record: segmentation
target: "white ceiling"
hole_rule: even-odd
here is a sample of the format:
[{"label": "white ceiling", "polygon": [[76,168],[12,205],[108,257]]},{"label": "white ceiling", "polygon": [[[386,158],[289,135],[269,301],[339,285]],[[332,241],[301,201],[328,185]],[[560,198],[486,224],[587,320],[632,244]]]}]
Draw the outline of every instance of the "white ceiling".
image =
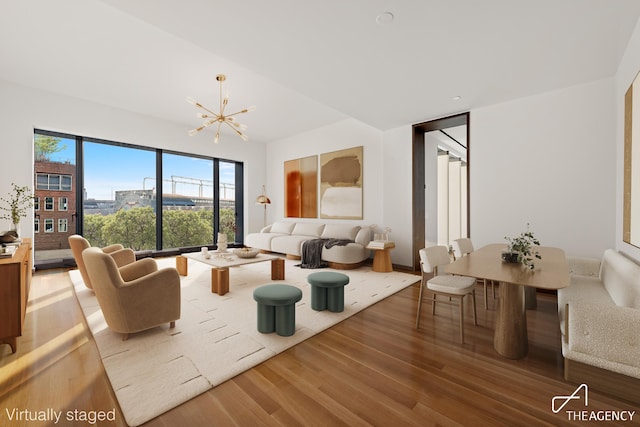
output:
[{"label": "white ceiling", "polygon": [[[185,131],[200,124],[193,107],[184,100],[189,95],[217,111],[218,89],[215,74],[227,74],[225,89],[230,93],[229,111],[256,104],[257,110],[242,117],[251,141],[271,141],[351,117],[383,131],[495,103],[613,76],[640,13],[639,0],[328,0],[321,1],[285,0],[274,1],[254,0],[0,0],[0,79],[146,114],[185,125]],[[386,11],[393,13],[394,21],[380,26],[375,16]]]}]

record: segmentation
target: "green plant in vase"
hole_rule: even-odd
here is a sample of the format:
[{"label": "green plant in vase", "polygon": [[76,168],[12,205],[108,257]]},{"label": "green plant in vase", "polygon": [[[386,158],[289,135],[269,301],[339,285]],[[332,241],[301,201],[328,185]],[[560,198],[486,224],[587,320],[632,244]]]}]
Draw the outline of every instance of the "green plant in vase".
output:
[{"label": "green plant in vase", "polygon": [[535,267],[534,259],[543,259],[537,250],[535,250],[535,246],[539,246],[540,242],[535,237],[533,232],[529,230],[529,224],[527,224],[527,231],[522,233],[518,236],[513,238],[505,236],[505,240],[507,240],[509,244],[507,250],[502,255],[503,260],[507,262],[520,263],[532,271]]},{"label": "green plant in vase", "polygon": [[27,217],[27,210],[33,206],[34,197],[28,186],[19,186],[12,182],[12,187],[13,189],[8,198],[0,197],[0,203],[1,201],[0,210],[7,212],[0,216],[0,219],[11,220],[13,229],[17,232],[21,218]]}]

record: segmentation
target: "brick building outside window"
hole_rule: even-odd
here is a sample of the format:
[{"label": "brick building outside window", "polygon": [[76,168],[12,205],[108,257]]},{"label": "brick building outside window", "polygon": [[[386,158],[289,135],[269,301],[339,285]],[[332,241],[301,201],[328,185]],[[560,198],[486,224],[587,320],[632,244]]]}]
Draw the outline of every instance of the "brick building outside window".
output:
[{"label": "brick building outside window", "polygon": [[75,177],[75,165],[68,162],[36,161],[34,165],[35,171],[35,194],[36,200],[34,204],[35,221],[37,225],[34,230],[36,234],[35,245],[35,250],[48,250],[69,249],[68,237],[75,233],[75,208],[76,204]]}]

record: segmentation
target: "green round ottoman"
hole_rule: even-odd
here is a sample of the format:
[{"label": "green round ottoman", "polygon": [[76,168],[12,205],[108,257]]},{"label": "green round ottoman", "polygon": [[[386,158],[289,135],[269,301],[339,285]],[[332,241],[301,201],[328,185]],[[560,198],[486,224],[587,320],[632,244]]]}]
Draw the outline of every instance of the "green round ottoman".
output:
[{"label": "green round ottoman", "polygon": [[275,331],[278,335],[285,336],[290,336],[294,334],[295,330],[295,303],[301,300],[302,296],[302,291],[298,288],[293,286],[282,284],[268,284],[255,289],[252,296],[257,303],[257,328],[260,333],[271,333]]},{"label": "green round ottoman", "polygon": [[345,274],[334,272],[327,271],[323,272],[318,272],[310,274],[306,279],[311,286],[311,306],[313,310],[320,311],[327,309],[332,312],[342,312],[344,309],[344,286],[349,283],[349,277]]}]

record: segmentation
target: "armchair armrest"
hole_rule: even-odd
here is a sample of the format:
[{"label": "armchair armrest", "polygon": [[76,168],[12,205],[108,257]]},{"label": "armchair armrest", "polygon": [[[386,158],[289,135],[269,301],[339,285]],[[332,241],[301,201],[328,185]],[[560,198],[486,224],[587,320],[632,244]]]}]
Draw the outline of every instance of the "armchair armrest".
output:
[{"label": "armchair armrest", "polygon": [[114,260],[119,268],[120,267],[130,264],[136,261],[135,252],[131,249],[126,248],[122,248],[108,253]]},{"label": "armchair armrest", "polygon": [[103,252],[107,253],[111,253],[119,250],[124,249],[123,245],[119,244],[113,244],[102,248]]},{"label": "armchair armrest", "polygon": [[167,300],[180,301],[180,278],[176,268],[164,268],[125,283],[120,289],[124,298],[122,299],[128,304],[141,304],[146,308],[150,301],[165,301]]},{"label": "armchair armrest", "polygon": [[131,263],[119,268],[120,274],[124,282],[130,282],[150,274],[158,270],[156,261],[150,258],[144,258],[144,259]]},{"label": "armchair armrest", "polygon": [[135,331],[147,329],[151,325],[174,321],[180,318],[181,312],[181,293],[180,278],[175,268],[165,268],[126,283],[118,289],[118,298],[122,311],[129,314],[127,319],[129,331]]}]

